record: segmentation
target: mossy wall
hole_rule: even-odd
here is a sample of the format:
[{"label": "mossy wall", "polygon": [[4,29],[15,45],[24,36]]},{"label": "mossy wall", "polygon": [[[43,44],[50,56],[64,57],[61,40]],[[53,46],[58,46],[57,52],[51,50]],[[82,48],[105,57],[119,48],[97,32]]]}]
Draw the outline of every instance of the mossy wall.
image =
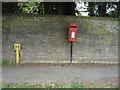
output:
[{"label": "mossy wall", "polygon": [[15,61],[15,53],[13,49],[13,45],[16,41],[21,43],[22,45],[21,60],[21,62],[39,62],[44,63],[42,62],[61,63],[69,63],[70,59],[70,43],[68,40],[68,24],[71,23],[77,23],[78,25],[77,41],[73,43],[73,63],[77,63],[106,62],[117,62],[118,60],[118,21],[117,19],[105,18],[88,18],[82,17],[68,16],[48,15],[3,15],[2,24],[2,43],[3,47],[2,48],[3,60],[8,60]]}]

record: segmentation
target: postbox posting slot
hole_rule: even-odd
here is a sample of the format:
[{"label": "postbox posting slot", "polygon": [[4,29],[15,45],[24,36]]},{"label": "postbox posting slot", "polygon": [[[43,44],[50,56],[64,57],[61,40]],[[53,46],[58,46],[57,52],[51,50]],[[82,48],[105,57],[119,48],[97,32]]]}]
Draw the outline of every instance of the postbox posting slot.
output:
[{"label": "postbox posting slot", "polygon": [[76,28],[76,26],[70,26],[70,28]]}]

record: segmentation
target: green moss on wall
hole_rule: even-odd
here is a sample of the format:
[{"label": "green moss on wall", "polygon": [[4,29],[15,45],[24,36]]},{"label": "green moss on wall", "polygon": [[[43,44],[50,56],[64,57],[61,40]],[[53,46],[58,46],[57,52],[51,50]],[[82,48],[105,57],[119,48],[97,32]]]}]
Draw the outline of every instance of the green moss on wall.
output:
[{"label": "green moss on wall", "polygon": [[[106,26],[99,26],[97,21],[104,22],[106,20],[110,21],[113,20],[119,20],[116,18],[111,18],[95,17],[77,17],[73,16],[61,15],[6,15],[2,17],[3,21],[2,23],[3,27],[10,28],[12,30],[21,30],[16,28],[25,27],[23,26],[28,27],[45,27],[47,26],[43,26],[49,24],[48,26],[54,26],[52,27],[56,26],[57,28],[57,25],[61,24],[62,27],[62,25],[67,26],[68,23],[75,23],[82,24],[85,29],[86,27],[86,31],[91,34],[95,35],[99,35],[103,37],[104,38],[103,41],[105,42],[109,42],[113,39],[110,36],[110,35],[107,29],[106,30]],[[25,30],[27,30],[26,28]],[[51,27],[48,27],[49,28]]]},{"label": "green moss on wall", "polygon": [[[22,26],[30,27],[28,26],[33,26],[33,27],[41,25],[41,24],[44,25],[47,21],[44,19],[39,20],[39,18],[37,21],[37,18],[29,18],[25,19],[17,18],[15,16],[14,20],[13,18],[6,19],[8,18],[3,18],[3,22],[1,23],[3,23],[3,27],[10,28],[12,29],[10,30],[14,30],[14,29],[19,27],[19,26],[23,27]],[[18,30],[20,29],[15,29]]]},{"label": "green moss on wall", "polygon": [[108,34],[108,32],[105,27],[99,27],[101,28],[97,27],[99,28],[95,31],[95,34],[101,35],[106,34]]},{"label": "green moss on wall", "polygon": [[109,42],[113,40],[111,36],[109,35],[103,35],[104,39],[102,40],[105,42]]},{"label": "green moss on wall", "polygon": [[87,29],[87,32],[93,34],[95,30],[95,28],[91,22],[85,21],[83,23],[85,28]]},{"label": "green moss on wall", "polygon": [[86,27],[88,33],[95,35],[99,35],[103,37],[103,42],[107,43],[111,41],[112,40],[112,36],[111,38],[110,34],[106,28],[107,27],[102,26],[98,26],[94,23],[89,21],[84,21],[83,24],[84,22],[84,27]]}]

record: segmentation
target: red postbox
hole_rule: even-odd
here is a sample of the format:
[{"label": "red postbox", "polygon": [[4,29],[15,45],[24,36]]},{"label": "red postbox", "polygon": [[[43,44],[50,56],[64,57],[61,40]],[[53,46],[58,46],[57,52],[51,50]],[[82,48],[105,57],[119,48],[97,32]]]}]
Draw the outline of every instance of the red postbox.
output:
[{"label": "red postbox", "polygon": [[69,25],[69,29],[68,30],[69,36],[68,37],[69,41],[77,41],[77,24],[72,23],[70,24]]}]

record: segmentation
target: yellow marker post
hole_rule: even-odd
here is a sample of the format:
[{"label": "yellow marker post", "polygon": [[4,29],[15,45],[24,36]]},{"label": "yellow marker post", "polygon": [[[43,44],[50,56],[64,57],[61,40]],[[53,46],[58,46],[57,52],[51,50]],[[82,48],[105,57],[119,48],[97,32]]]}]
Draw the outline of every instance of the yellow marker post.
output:
[{"label": "yellow marker post", "polygon": [[16,59],[16,64],[19,64],[20,60],[20,57],[21,45],[20,43],[14,43],[14,49],[16,53],[16,57],[15,55]]}]

